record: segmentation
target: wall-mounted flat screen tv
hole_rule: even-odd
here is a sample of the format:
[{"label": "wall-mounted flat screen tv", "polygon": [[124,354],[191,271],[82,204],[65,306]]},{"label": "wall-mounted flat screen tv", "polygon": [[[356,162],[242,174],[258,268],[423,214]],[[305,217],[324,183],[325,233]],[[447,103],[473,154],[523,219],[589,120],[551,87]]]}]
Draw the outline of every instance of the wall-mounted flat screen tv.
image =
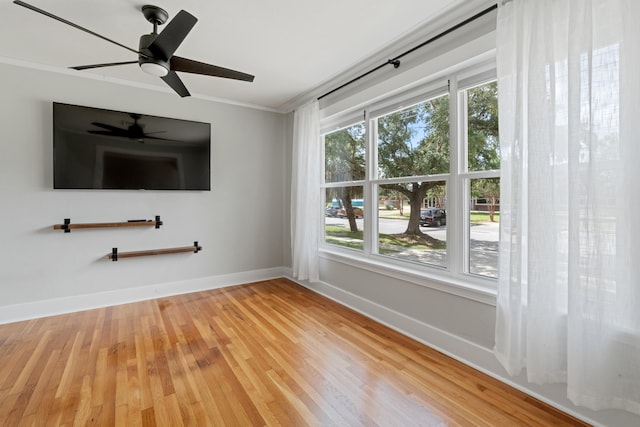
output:
[{"label": "wall-mounted flat screen tv", "polygon": [[210,161],[211,157],[210,124],[206,123],[72,105],[53,102],[53,131],[54,189],[166,190],[210,190]]}]

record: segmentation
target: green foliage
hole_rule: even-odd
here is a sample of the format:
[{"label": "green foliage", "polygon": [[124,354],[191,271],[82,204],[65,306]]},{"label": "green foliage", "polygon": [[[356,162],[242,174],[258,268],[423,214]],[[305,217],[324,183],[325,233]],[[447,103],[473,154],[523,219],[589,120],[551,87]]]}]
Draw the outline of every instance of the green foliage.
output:
[{"label": "green foliage", "polygon": [[449,169],[449,127],[448,120],[449,96],[443,96],[416,105],[412,107],[378,118],[378,152],[379,172],[380,178],[385,178],[446,173]]},{"label": "green foliage", "polygon": [[364,179],[365,173],[365,127],[363,122],[350,127],[325,135],[325,178],[326,182],[350,181]]},{"label": "green foliage", "polygon": [[[449,172],[449,95],[444,95],[391,114],[378,118],[378,162],[380,178],[386,178],[427,175]],[[409,199],[411,213],[405,234],[417,236],[422,235],[419,225],[419,212],[427,192],[439,184],[434,182],[414,182],[402,184],[383,184],[381,188],[399,192]]]},{"label": "green foliage", "polygon": [[[378,173],[380,179],[443,174],[450,171],[450,140],[449,95],[444,95],[378,118],[377,123],[378,140],[377,145]],[[495,170],[500,168],[500,157],[498,139],[497,83],[493,82],[467,90],[468,124],[468,165],[470,171]],[[325,136],[325,182],[335,182],[361,180],[365,178],[366,139],[364,122],[332,133]],[[399,184],[384,184],[380,186],[380,195],[395,197],[401,194],[409,200],[411,213],[406,231],[406,235],[421,235],[419,224],[419,212],[425,197],[436,198],[438,204],[444,204],[446,188],[442,182],[421,182],[417,181]],[[473,180],[472,191],[476,197],[485,197],[495,202],[499,197],[499,180]],[[327,196],[340,198],[345,206],[349,209],[351,199],[363,197],[356,193],[363,187],[344,187],[340,189],[329,189]],[[357,231],[355,219],[349,214],[351,230]]]},{"label": "green foliage", "polygon": [[499,178],[486,178],[482,179],[476,179],[472,180],[472,189],[471,187],[472,196],[475,197],[491,199],[499,199],[500,193],[500,182]]},{"label": "green foliage", "polygon": [[[497,83],[493,82],[467,90],[468,120],[468,167],[470,171],[496,170],[500,168],[500,161],[498,117],[498,106]],[[474,197],[487,198],[489,205],[491,222],[493,220],[500,194],[500,183],[498,178],[490,178],[486,179],[472,179],[471,192]]]},{"label": "green foliage", "polygon": [[[325,135],[325,182],[334,182],[360,180],[365,178],[365,163],[366,145],[365,141],[366,129],[364,123],[359,123],[347,128]],[[345,208],[352,232],[358,230],[351,202],[355,198],[362,198],[362,187],[344,187],[327,189],[327,200],[337,198],[341,200],[341,205]]]},{"label": "green foliage", "polygon": [[497,83],[493,82],[467,90],[468,118],[468,166],[470,171],[491,170],[496,170],[500,168],[500,158],[498,134],[498,112]]},{"label": "green foliage", "polygon": [[495,214],[498,207],[498,202],[500,195],[500,182],[499,178],[486,178],[482,179],[476,179],[472,180],[471,191],[473,196],[486,198],[488,203],[489,217],[491,222],[495,222]]}]

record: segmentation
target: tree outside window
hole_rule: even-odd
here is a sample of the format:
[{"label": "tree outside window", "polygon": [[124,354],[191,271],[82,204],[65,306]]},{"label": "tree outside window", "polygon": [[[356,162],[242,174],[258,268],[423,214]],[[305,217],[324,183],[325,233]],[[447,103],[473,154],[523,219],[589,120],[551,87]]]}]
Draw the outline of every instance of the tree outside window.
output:
[{"label": "tree outside window", "polygon": [[466,175],[469,179],[470,184],[468,260],[468,269],[470,273],[491,277],[498,277],[499,211],[500,187],[499,171],[500,167],[500,156],[498,134],[498,113],[497,82],[492,82],[461,91],[466,104],[467,136],[467,168]]},{"label": "tree outside window", "polygon": [[[349,127],[324,135],[325,159],[325,183],[349,183],[355,181],[362,181],[365,177],[365,163],[366,147],[365,140],[366,130],[363,122]],[[363,186],[342,185],[327,187],[325,191],[325,217],[329,219],[325,220],[325,241],[362,250],[362,231],[358,228],[357,217],[362,217],[363,201]],[[344,229],[344,224],[328,218],[346,218],[348,225],[348,233]],[[355,206],[354,200],[362,202]],[[355,246],[354,241],[358,242]]]},{"label": "tree outside window", "polygon": [[[445,90],[420,102],[401,109],[370,116],[364,121],[324,134],[324,151],[325,243],[363,251],[368,256],[379,256],[440,267],[458,274],[472,274],[492,278],[497,277],[497,251],[499,234],[500,158],[498,139],[497,84],[492,82],[458,90],[454,98]],[[457,133],[457,140],[451,140],[451,129],[457,128],[465,130]],[[450,189],[457,196],[456,201],[449,200]],[[453,215],[448,215],[449,204],[456,209]],[[365,195],[370,195],[372,200],[365,200]]]}]

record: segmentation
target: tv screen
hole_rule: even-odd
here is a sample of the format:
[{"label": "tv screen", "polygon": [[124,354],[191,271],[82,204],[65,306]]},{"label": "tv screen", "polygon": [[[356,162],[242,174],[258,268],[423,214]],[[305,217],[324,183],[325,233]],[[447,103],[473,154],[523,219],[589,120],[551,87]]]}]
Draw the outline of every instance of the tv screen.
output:
[{"label": "tv screen", "polygon": [[210,190],[210,124],[206,123],[72,105],[53,102],[53,131],[54,189],[176,190]]}]

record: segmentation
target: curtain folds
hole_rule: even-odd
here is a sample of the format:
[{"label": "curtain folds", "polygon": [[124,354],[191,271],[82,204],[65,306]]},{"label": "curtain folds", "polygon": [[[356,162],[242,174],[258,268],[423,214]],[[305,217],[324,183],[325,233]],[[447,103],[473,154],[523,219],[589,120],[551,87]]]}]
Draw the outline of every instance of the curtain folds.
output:
[{"label": "curtain folds", "polygon": [[524,371],[531,383],[566,383],[568,396],[575,404],[597,409],[616,408],[640,414],[640,260],[640,121],[640,23],[640,3],[636,0],[515,0],[499,3],[497,31],[497,57],[499,96],[501,156],[501,234],[495,354],[512,376]]},{"label": "curtain folds", "polygon": [[292,260],[293,277],[300,280],[319,281],[318,251],[319,232],[321,218],[320,179],[321,145],[320,140],[319,113],[319,104],[316,100],[296,110],[294,115],[292,161],[291,206],[291,226]]}]

